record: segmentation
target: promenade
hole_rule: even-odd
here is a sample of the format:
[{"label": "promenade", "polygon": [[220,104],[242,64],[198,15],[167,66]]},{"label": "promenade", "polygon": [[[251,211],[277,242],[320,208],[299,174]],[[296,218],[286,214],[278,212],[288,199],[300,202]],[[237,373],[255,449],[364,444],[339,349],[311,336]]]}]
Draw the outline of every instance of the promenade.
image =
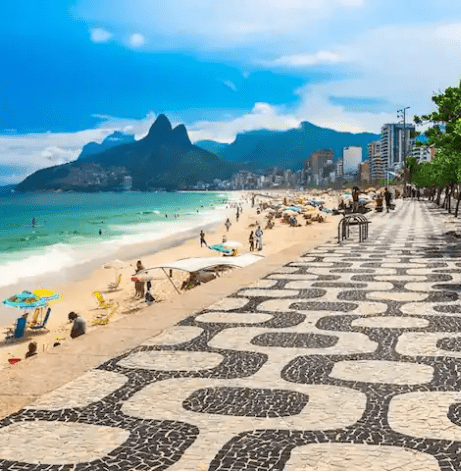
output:
[{"label": "promenade", "polygon": [[102,363],[79,378],[37,399],[34,403],[0,420],[0,470],[461,470],[461,304],[458,300],[461,287],[461,251],[458,243],[445,237],[444,215],[430,202],[399,201],[395,213],[374,215],[368,240],[359,244],[356,238],[339,246],[335,238],[283,266],[275,267],[269,274],[170,327],[140,345]]}]

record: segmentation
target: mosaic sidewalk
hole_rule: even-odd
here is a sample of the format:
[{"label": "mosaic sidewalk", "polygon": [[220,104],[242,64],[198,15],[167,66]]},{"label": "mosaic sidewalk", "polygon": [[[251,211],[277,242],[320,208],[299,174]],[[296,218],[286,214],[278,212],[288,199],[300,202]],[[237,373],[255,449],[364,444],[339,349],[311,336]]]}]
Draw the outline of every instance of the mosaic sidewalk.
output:
[{"label": "mosaic sidewalk", "polygon": [[370,239],[364,243],[350,242],[340,246],[332,241],[187,319],[131,351],[113,359],[0,422],[0,470],[461,470],[461,304],[458,299],[461,286],[461,249],[445,239],[442,215],[427,202],[399,202],[397,212],[378,216],[371,226]]}]

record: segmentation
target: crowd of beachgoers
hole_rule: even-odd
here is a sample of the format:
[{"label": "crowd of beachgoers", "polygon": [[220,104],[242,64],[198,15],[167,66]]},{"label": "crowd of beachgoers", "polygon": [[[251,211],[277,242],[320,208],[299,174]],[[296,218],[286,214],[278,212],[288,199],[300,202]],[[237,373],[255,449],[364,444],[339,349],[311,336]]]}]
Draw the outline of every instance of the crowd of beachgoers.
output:
[{"label": "crowd of beachgoers", "polygon": [[[88,278],[50,287],[61,296],[39,310],[28,310],[28,316],[20,316],[11,326],[6,327],[5,340],[0,343],[0,368],[41,354],[79,337],[92,330],[101,329],[121,318],[148,308],[154,303],[166,303],[183,292],[215,278],[212,272],[199,273],[176,270],[157,269],[148,271],[149,277],[141,276],[148,269],[169,262],[188,258],[233,257],[248,253],[255,253],[267,257],[295,244],[314,240],[327,232],[334,234],[341,210],[356,210],[358,204],[367,211],[378,207],[386,189],[370,189],[358,193],[353,189],[301,192],[292,190],[241,192],[236,200],[228,203],[226,207],[226,217],[220,224],[172,247],[166,244],[163,250],[143,254],[142,258],[112,261],[97,269]],[[14,336],[21,318],[27,318],[21,323],[24,327],[23,336]],[[225,277],[232,277],[239,269],[225,271]],[[394,190],[392,198],[399,196]]]}]

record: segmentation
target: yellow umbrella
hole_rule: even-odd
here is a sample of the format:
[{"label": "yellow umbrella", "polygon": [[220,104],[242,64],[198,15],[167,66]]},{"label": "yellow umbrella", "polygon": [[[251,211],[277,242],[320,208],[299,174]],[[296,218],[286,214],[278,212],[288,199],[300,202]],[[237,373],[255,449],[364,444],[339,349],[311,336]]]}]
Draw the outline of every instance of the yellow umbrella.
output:
[{"label": "yellow umbrella", "polygon": [[33,291],[33,294],[40,298],[40,299],[45,300],[48,304],[51,302],[55,303],[61,301],[62,297],[51,289],[37,289]]}]

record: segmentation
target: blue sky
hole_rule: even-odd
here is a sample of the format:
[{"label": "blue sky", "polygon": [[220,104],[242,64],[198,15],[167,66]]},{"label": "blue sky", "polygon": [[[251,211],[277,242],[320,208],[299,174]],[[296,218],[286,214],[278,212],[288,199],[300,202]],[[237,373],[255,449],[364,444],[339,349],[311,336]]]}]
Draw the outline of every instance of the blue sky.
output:
[{"label": "blue sky", "polygon": [[185,122],[193,141],[206,138],[230,143],[238,132],[263,128],[284,130],[297,126],[304,120],[339,130],[379,132],[382,123],[397,121],[396,109],[410,105],[409,115],[429,112],[432,108],[430,98],[433,93],[458,83],[461,75],[461,5],[458,1],[334,0],[171,0],[164,2],[149,0],[103,2],[99,0],[23,0],[5,3],[0,16],[0,56],[2,67],[0,78],[0,184],[18,181],[38,168],[74,160],[86,142],[99,141],[116,129],[134,132],[138,138],[143,136],[159,113],[164,113],[175,123]]}]

